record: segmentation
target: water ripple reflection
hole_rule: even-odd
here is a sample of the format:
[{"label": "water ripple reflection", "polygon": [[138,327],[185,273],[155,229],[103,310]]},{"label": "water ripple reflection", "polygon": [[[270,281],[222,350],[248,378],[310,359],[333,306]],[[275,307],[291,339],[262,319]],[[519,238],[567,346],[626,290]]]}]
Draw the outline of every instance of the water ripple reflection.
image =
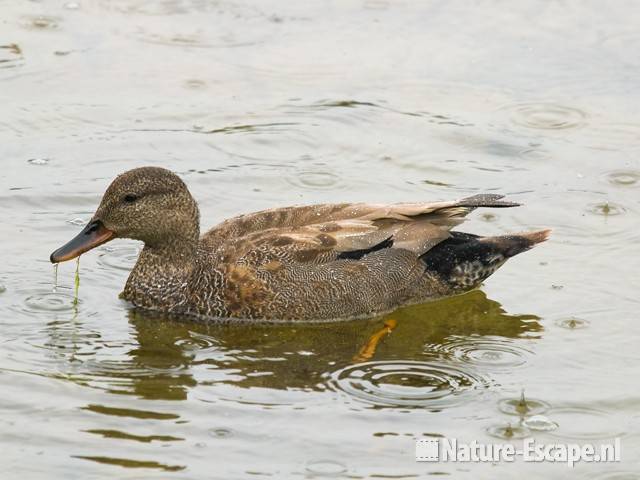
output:
[{"label": "water ripple reflection", "polygon": [[135,468],[156,469],[169,472],[172,472],[184,470],[187,466],[179,465],[169,465],[154,461],[147,461],[124,458],[117,458],[102,456],[93,456],[75,455],[72,457],[87,460],[102,464],[110,465],[114,465],[127,468]]},{"label": "water ripple reflection", "polygon": [[10,43],[11,44],[0,45],[0,68],[12,68],[23,65],[24,58],[21,49],[18,44]]}]

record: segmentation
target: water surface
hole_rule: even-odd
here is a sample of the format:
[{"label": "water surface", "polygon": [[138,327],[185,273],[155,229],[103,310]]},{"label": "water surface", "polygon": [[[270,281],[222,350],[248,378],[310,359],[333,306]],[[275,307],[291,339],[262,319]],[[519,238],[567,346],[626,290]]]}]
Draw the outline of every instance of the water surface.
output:
[{"label": "water surface", "polygon": [[[333,2],[235,2],[204,0],[103,0],[16,2],[0,0],[0,107],[2,259],[0,278],[0,476],[30,478],[421,478],[436,474],[460,478],[637,478],[640,474],[640,396],[637,389],[640,178],[639,4],[623,1],[603,5],[574,1],[517,3],[364,0]],[[440,302],[403,309],[384,318],[338,324],[283,326],[210,325],[142,315],[117,298],[140,247],[135,241],[114,241],[82,257],[79,304],[73,306],[74,264],[61,264],[55,292],[48,256],[90,218],[110,180],[119,172],[141,165],[164,166],[179,173],[200,203],[204,229],[232,215],[269,207],[329,201],[407,201],[449,199],[481,192],[500,192],[525,205],[518,209],[475,212],[463,229],[490,235],[549,226],[555,231],[549,242],[510,261],[478,291]],[[489,443],[527,435],[544,442],[607,442],[618,435],[623,441],[623,462],[613,465],[500,464],[495,466],[415,463],[414,439],[441,436]],[[518,411],[518,400],[524,388],[532,409]]]}]

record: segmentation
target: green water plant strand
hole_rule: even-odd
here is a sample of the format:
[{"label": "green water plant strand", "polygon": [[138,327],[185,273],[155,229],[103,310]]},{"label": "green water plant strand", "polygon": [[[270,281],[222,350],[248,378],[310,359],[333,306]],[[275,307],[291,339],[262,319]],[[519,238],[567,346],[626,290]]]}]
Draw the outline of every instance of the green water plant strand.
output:
[{"label": "green water plant strand", "polygon": [[78,294],[80,282],[79,271],[79,264],[80,256],[77,257],[75,276],[74,283],[74,297],[73,304],[76,305],[78,304]]},{"label": "green water plant strand", "polygon": [[58,265],[56,262],[54,265],[53,263],[54,276],[53,281],[54,279],[53,290],[52,288],[53,293],[56,293],[57,289],[58,273]]}]

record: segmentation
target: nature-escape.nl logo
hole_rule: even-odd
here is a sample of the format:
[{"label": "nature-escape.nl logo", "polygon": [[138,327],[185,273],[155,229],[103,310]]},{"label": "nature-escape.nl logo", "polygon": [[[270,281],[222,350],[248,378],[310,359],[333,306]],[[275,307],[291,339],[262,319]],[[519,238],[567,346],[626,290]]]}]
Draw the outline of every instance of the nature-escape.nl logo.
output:
[{"label": "nature-escape.nl logo", "polygon": [[416,461],[425,462],[452,462],[467,463],[490,462],[512,462],[519,458],[526,462],[548,462],[565,463],[572,468],[576,462],[619,462],[621,455],[621,444],[619,438],[614,439],[612,443],[599,445],[566,443],[548,444],[538,443],[532,438],[524,438],[520,448],[514,444],[486,444],[475,441],[468,443],[459,442],[455,439],[439,438],[441,439],[422,439],[416,440]]}]

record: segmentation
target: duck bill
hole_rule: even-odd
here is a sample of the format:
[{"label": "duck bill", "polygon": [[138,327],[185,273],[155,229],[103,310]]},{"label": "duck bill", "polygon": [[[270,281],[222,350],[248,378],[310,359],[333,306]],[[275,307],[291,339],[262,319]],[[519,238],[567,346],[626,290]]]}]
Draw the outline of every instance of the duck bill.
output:
[{"label": "duck bill", "polygon": [[106,228],[100,220],[93,220],[75,237],[63,246],[53,252],[50,257],[51,263],[57,263],[73,259],[79,256],[85,252],[105,243],[115,237],[114,232]]}]

